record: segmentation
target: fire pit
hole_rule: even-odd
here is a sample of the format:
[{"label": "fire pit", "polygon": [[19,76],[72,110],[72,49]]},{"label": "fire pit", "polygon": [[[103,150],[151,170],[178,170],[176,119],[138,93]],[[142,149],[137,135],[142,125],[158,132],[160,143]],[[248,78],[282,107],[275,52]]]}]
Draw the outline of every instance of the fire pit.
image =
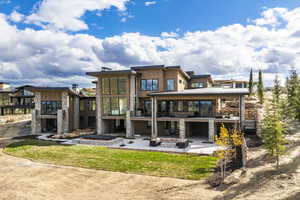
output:
[{"label": "fire pit", "polygon": [[115,136],[105,135],[88,135],[80,137],[83,139],[94,140],[112,140],[116,138]]}]

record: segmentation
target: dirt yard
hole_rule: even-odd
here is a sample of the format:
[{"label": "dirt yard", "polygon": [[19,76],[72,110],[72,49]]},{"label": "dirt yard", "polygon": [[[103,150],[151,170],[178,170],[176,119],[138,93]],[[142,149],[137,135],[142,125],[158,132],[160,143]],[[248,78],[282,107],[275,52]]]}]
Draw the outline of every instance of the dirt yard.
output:
[{"label": "dirt yard", "polygon": [[[128,199],[133,200],[151,199],[160,200],[174,199],[195,200],[229,200],[233,199],[240,200],[300,200],[300,127],[297,128],[298,133],[288,136],[289,145],[286,153],[282,158],[279,171],[274,170],[274,163],[269,162],[262,147],[250,149],[249,154],[249,160],[246,174],[237,185],[223,185],[214,189],[210,187],[203,181],[193,181],[170,178],[164,178],[97,170],[92,170],[80,168],[60,166],[45,164],[35,163],[25,159],[12,157],[4,154],[0,148],[0,200],[6,200],[23,199],[27,200],[48,199],[70,199],[75,200],[80,199],[87,199],[124,200]],[[5,141],[6,144],[12,141]]]},{"label": "dirt yard", "polygon": [[139,199],[137,200],[146,199],[212,199],[217,196],[220,192],[210,190],[204,182],[183,180],[179,179],[155,177],[104,171],[51,165],[35,163],[25,159],[17,158],[6,155],[1,150],[0,157],[0,161],[1,165],[0,170],[0,200],[27,199],[33,200],[38,199],[57,199],[55,200],[66,199],[78,200],[85,199]]}]

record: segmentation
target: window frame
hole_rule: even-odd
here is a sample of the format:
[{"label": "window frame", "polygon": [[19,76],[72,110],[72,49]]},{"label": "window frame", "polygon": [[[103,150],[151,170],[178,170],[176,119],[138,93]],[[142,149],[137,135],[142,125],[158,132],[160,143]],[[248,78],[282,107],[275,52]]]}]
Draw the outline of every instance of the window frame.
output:
[{"label": "window frame", "polygon": [[[159,83],[158,79],[141,79],[140,82],[140,91],[158,91],[159,89]],[[148,84],[150,80],[151,82],[151,88],[148,88]],[[154,86],[154,80],[156,83],[156,88],[152,87]],[[144,85],[145,87],[145,88],[143,87]],[[144,82],[145,84],[142,83]]]},{"label": "window frame", "polygon": [[[176,79],[167,79],[166,86],[167,86],[166,90],[169,91],[175,91],[176,89],[175,82],[176,84]],[[173,89],[169,89],[169,83],[168,85],[169,81],[173,81]]]}]

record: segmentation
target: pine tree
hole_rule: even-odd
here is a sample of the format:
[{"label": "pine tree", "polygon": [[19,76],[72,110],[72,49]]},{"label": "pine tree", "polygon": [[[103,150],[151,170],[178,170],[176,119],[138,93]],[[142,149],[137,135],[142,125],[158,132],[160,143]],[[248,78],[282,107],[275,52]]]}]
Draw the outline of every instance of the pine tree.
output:
[{"label": "pine tree", "polygon": [[290,116],[291,119],[296,119],[300,121],[300,87],[298,75],[295,69],[291,69],[290,72],[289,76],[287,79],[287,102],[288,112]]},{"label": "pine tree", "polygon": [[253,74],[252,67],[250,72],[249,79],[249,90],[250,96],[253,92]]},{"label": "pine tree", "polygon": [[268,106],[267,110],[266,115],[263,121],[263,137],[264,145],[270,155],[276,159],[276,166],[278,169],[279,165],[279,161],[280,157],[279,157],[284,151],[284,137],[285,125],[283,120],[282,109],[281,105],[280,107],[281,101],[282,92],[280,89],[280,80],[279,82],[278,77],[277,75],[274,81],[273,98],[271,103],[272,104]]},{"label": "pine tree", "polygon": [[258,88],[257,92],[258,92],[259,103],[262,104],[264,103],[264,88],[263,83],[262,72],[263,71],[259,70],[258,84]]}]

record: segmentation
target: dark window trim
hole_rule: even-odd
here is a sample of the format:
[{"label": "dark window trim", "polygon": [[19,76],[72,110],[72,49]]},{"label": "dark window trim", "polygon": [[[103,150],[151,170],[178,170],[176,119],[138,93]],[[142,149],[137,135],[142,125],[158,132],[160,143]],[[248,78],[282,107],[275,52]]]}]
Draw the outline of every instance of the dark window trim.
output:
[{"label": "dark window trim", "polygon": [[[166,82],[166,86],[167,86],[166,90],[169,91],[176,91],[176,79],[174,78],[169,78],[171,79],[167,79]],[[173,84],[174,88],[173,90],[169,90],[168,87],[168,82],[169,80],[173,80],[174,82],[174,86]]]},{"label": "dark window trim", "polygon": [[[157,91],[159,90],[159,80],[157,79],[141,79],[140,82],[140,91]],[[147,81],[150,80],[152,81],[152,89],[151,90],[143,89],[142,86],[142,81],[146,81],[146,89],[147,87]],[[153,81],[156,80],[157,82],[157,89],[155,90],[153,88]]]}]

